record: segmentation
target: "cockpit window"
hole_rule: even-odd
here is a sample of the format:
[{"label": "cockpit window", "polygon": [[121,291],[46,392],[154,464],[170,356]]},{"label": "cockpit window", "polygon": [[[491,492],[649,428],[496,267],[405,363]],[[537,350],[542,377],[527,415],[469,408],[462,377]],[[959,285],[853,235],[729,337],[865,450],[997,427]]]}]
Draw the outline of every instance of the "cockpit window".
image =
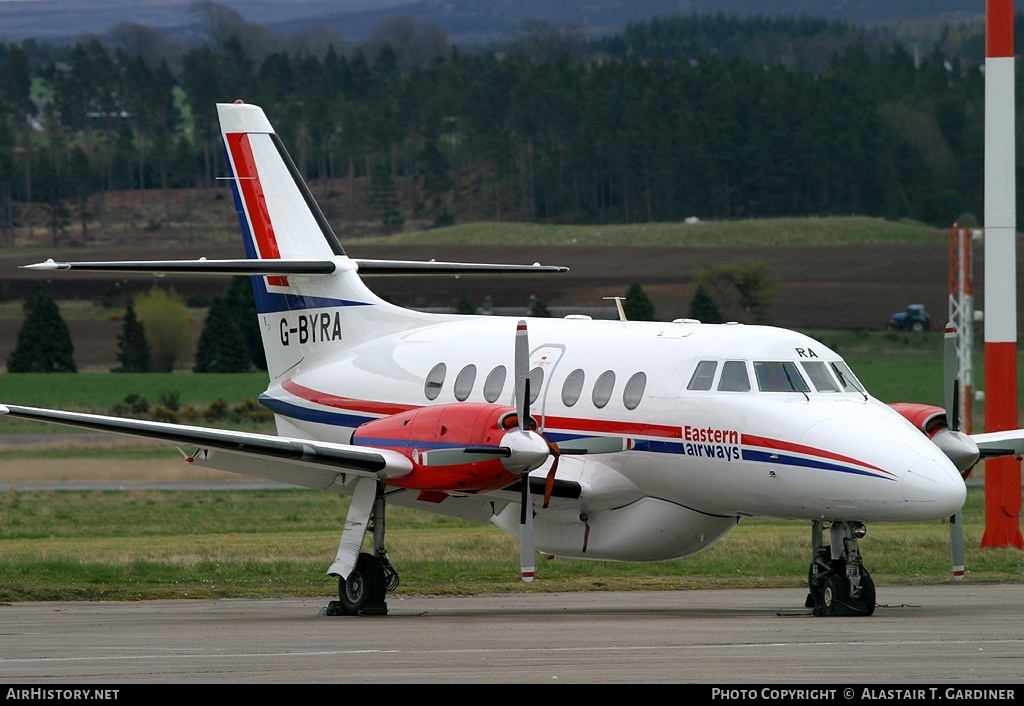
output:
[{"label": "cockpit window", "polygon": [[818,392],[840,392],[839,388],[832,376],[829,374],[828,369],[825,363],[821,361],[801,361],[801,365],[813,385]]},{"label": "cockpit window", "polygon": [[806,382],[800,374],[794,362],[765,362],[759,361],[754,363],[754,368],[759,390],[771,392],[807,392],[809,388]]},{"label": "cockpit window", "polygon": [[717,367],[717,361],[699,361],[689,383],[687,389],[691,390],[704,391],[711,389],[714,377]]},{"label": "cockpit window", "polygon": [[726,361],[723,365],[721,377],[718,387],[719,391],[750,391],[750,382],[745,362],[741,361]]},{"label": "cockpit window", "polygon": [[837,378],[843,391],[852,391],[859,392],[863,394],[866,392],[864,387],[844,362],[840,360],[830,362],[829,364]]}]

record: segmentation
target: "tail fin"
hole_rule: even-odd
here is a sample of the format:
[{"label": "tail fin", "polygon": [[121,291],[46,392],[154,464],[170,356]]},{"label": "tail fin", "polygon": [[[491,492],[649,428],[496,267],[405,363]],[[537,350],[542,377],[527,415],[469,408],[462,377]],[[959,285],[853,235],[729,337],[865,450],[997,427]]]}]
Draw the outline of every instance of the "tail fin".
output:
[{"label": "tail fin", "polygon": [[252,260],[275,261],[287,269],[294,262],[331,263],[330,273],[263,274],[251,277],[270,378],[275,380],[302,362],[318,358],[319,354],[354,341],[361,326],[355,325],[345,308],[389,306],[366,288],[356,274],[357,267],[348,257],[261,107],[240,103],[217,105],[229,167],[231,184],[247,257]]},{"label": "tail fin", "polygon": [[236,207],[245,240],[246,255],[252,259],[309,258],[344,256],[345,252],[286,150],[261,108],[239,102],[234,104],[218,104],[218,112],[229,165]]},{"label": "tail fin", "polygon": [[277,380],[293,369],[328,352],[422,324],[433,319],[428,315],[394,306],[377,297],[360,279],[360,274],[423,274],[462,275],[471,274],[564,272],[567,268],[556,266],[349,259],[261,107],[239,102],[217,105],[230,173],[229,177],[240,222],[247,259],[78,262],[46,261],[21,267],[42,271],[69,270],[166,274],[251,275],[270,379]]}]

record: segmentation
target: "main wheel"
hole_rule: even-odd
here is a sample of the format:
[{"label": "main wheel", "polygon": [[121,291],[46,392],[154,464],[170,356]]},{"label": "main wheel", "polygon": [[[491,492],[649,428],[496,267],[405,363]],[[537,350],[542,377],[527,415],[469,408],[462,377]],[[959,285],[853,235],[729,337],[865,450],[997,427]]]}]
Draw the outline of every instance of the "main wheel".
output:
[{"label": "main wheel", "polygon": [[380,561],[373,555],[366,553],[360,553],[355,567],[347,579],[339,579],[339,601],[344,615],[359,615],[368,605],[384,603],[386,586],[384,570]]}]

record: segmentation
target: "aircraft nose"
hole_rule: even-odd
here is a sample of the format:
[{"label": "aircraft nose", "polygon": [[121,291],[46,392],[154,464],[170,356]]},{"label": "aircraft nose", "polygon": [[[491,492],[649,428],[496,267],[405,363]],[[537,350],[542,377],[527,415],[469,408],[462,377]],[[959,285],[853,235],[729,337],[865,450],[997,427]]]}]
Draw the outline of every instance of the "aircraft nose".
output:
[{"label": "aircraft nose", "polygon": [[966,498],[966,486],[962,478],[951,463],[943,463],[941,459],[934,460],[922,459],[911,467],[902,477],[901,488],[905,501],[920,512],[925,519],[950,516],[960,510]]}]

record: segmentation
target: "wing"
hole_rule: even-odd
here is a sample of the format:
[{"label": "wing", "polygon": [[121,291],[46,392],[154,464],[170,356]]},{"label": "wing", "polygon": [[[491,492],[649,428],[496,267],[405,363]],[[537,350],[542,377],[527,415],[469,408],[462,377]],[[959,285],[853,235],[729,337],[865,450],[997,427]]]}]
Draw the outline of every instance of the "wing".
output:
[{"label": "wing", "polygon": [[1004,456],[1019,456],[1024,454],[1024,429],[1013,429],[1004,431],[975,434],[971,435],[971,439],[976,443],[982,459]]},{"label": "wing", "polygon": [[398,478],[412,471],[412,464],[406,457],[388,450],[304,439],[149,421],[8,404],[0,406],[0,413],[11,417],[59,424],[161,441],[195,449],[186,459],[215,468],[304,487],[323,490],[334,489],[340,492],[349,475],[379,479]]}]

